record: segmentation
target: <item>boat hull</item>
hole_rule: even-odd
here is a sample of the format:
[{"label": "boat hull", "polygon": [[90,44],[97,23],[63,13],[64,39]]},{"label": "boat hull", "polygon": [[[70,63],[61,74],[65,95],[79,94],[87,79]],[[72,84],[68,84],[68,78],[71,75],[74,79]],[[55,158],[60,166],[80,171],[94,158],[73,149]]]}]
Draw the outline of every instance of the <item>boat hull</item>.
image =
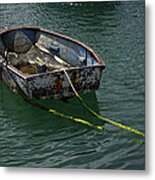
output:
[{"label": "boat hull", "polygon": [[[21,93],[21,92],[29,99],[62,99],[69,98],[75,95],[67,78],[63,70],[44,74],[40,74],[32,77],[23,77],[13,69],[9,67],[2,66],[1,69],[1,77],[2,79],[9,87],[11,89],[15,92]],[[100,80],[102,72],[102,67],[95,66],[97,67],[91,67],[72,69],[66,70],[71,80],[71,81],[75,88],[78,93],[82,94],[95,90],[99,88]]]}]

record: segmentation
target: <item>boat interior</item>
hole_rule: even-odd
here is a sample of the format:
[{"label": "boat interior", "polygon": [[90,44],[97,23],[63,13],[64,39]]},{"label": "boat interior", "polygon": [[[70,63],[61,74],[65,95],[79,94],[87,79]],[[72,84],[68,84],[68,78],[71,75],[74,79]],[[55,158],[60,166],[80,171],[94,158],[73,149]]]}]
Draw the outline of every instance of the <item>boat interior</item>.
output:
[{"label": "boat interior", "polygon": [[64,68],[81,67],[91,66],[97,64],[98,64],[97,60],[89,50],[76,42],[64,37],[57,34],[51,33],[45,31],[41,31],[37,29],[21,28],[23,29],[16,29],[2,33],[0,35],[0,53],[1,57],[0,59],[4,59],[8,64],[10,64],[25,74],[31,74],[44,73],[49,71],[60,70]]}]

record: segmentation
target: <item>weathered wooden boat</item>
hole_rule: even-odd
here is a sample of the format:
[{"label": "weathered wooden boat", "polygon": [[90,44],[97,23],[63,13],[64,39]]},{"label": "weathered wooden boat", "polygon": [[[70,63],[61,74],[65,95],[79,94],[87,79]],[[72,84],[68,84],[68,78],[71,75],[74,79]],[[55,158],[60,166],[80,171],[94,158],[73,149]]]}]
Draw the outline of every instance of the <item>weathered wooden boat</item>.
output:
[{"label": "weathered wooden boat", "polygon": [[25,96],[29,99],[59,99],[68,98],[74,96],[74,93],[65,75],[64,70],[68,73],[72,83],[78,93],[85,93],[94,90],[98,89],[102,72],[105,67],[104,63],[99,57],[91,48],[80,42],[76,40],[61,34],[56,33],[41,29],[37,27],[18,27],[10,29],[0,31],[0,75],[2,80],[13,90],[22,91]]}]

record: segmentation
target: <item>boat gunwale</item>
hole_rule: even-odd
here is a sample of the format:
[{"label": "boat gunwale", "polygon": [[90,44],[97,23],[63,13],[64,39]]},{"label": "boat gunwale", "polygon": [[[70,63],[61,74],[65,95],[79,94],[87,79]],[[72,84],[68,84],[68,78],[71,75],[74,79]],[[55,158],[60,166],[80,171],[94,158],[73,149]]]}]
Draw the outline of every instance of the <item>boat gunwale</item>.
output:
[{"label": "boat gunwale", "polygon": [[79,67],[61,68],[63,69],[55,70],[51,71],[42,73],[30,74],[25,74],[23,73],[12,65],[5,65],[7,64],[3,65],[8,69],[12,71],[19,76],[25,80],[41,76],[45,75],[52,74],[59,72],[61,73],[64,69],[68,71],[79,70],[88,68],[92,68],[92,67],[96,68],[96,67],[104,69],[106,67],[104,66],[99,64],[91,66]]}]

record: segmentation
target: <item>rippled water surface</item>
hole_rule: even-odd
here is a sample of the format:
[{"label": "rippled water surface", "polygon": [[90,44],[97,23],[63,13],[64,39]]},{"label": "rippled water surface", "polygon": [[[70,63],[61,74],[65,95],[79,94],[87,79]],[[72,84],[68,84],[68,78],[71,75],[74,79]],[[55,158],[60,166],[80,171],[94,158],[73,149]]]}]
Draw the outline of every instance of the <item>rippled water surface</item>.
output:
[{"label": "rippled water surface", "polygon": [[[143,131],[145,130],[145,117],[144,101],[145,97],[144,86],[144,1],[127,2],[69,3],[6,4],[0,5],[0,29],[16,26],[25,25],[33,25],[65,34],[81,41],[93,48],[99,54],[106,64],[106,68],[103,72],[100,87],[95,93],[90,93],[84,96],[85,102],[91,106],[96,111],[102,115]],[[73,122],[69,120],[60,118],[31,106],[20,97],[12,92],[0,81],[0,166],[44,167],[67,168],[90,168],[113,169],[145,169],[145,146],[132,138],[144,141],[144,139],[138,136],[107,124],[103,125],[107,130],[101,131]],[[76,99],[72,98],[68,102],[54,101],[45,101],[43,103],[65,113],[80,116],[88,120],[94,124],[104,124],[87,113]]]}]

